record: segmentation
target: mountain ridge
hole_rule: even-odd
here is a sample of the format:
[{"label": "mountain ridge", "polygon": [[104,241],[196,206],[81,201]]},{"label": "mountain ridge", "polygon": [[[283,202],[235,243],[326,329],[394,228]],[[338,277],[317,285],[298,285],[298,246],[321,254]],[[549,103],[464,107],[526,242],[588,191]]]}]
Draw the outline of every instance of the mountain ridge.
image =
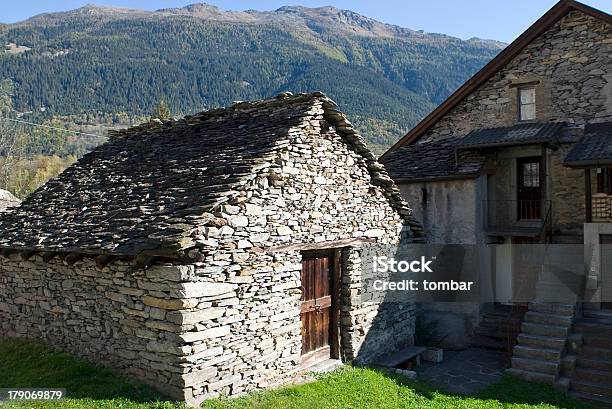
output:
[{"label": "mountain ridge", "polygon": [[255,23],[270,22],[277,18],[288,17],[317,19],[325,17],[334,22],[357,28],[353,34],[384,36],[405,35],[442,36],[446,38],[489,45],[493,48],[501,49],[508,44],[492,39],[473,37],[465,40],[445,34],[412,29],[392,24],[382,22],[347,9],[342,9],[332,6],[310,7],[298,5],[282,6],[274,10],[266,11],[251,9],[238,11],[232,10],[225,10],[217,6],[202,2],[198,2],[181,7],[148,10],[124,7],[102,6],[91,3],[69,11],[41,13],[19,22],[7,24],[26,24],[43,20],[48,18],[89,15],[98,15],[132,17],[157,17],[174,15],[179,16],[187,16],[210,20],[243,23]]}]

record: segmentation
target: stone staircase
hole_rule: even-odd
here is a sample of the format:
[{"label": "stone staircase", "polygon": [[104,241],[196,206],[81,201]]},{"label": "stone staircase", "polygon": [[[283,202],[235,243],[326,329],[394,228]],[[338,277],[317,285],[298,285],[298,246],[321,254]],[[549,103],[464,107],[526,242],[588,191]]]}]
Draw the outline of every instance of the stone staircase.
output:
[{"label": "stone staircase", "polygon": [[543,382],[566,390],[569,380],[562,373],[568,343],[576,315],[576,304],[580,297],[578,290],[584,289],[584,251],[582,245],[566,245],[554,245],[549,248],[535,287],[535,301],[529,304],[529,310],[526,314],[513,353],[512,366],[507,372],[525,380]]},{"label": "stone staircase", "polygon": [[474,331],[470,341],[471,346],[488,349],[503,351],[511,351],[516,343],[516,338],[520,330],[521,323],[525,314],[525,308],[500,304],[496,304],[492,311],[485,313],[482,317],[480,322]]},{"label": "stone staircase", "polygon": [[518,343],[514,348],[512,359],[512,366],[507,372],[524,380],[542,382],[552,385],[565,381],[559,379],[560,372],[567,341],[574,321],[575,311],[575,304],[557,304],[536,302],[531,304],[521,327],[522,331],[517,338]]},{"label": "stone staircase", "polygon": [[584,309],[583,318],[576,322],[572,330],[572,335],[567,356],[563,366],[563,376],[569,380],[566,390],[574,397],[605,406],[612,406],[612,311],[606,310],[592,310]]}]

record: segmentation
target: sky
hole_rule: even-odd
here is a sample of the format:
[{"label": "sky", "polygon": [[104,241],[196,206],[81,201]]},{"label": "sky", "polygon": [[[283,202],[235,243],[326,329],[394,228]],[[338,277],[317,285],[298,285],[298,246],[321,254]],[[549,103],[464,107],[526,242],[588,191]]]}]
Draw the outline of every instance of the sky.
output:
[{"label": "sky", "polygon": [[[311,7],[331,5],[339,8],[351,10],[383,22],[413,29],[446,34],[464,39],[475,37],[510,42],[557,2],[553,0],[323,0],[207,0],[207,4],[212,4],[226,10],[273,10],[285,5],[301,5]],[[161,8],[182,7],[200,0],[171,0],[167,1],[153,0],[21,0],[8,7],[2,7],[0,13],[0,22],[9,23],[20,21],[44,12],[63,11],[80,7],[88,3],[99,5],[124,7],[153,10]],[[612,14],[612,0],[584,0],[584,3]]]}]

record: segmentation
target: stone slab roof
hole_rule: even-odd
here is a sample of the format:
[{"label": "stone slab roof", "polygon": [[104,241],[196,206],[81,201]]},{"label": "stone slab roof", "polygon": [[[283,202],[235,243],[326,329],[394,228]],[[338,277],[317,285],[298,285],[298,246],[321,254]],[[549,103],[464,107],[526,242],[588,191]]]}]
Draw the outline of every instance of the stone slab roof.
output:
[{"label": "stone slab roof", "polygon": [[454,179],[476,177],[480,172],[485,162],[485,157],[475,151],[463,150],[456,150],[458,139],[454,137],[447,138],[426,142],[419,142],[398,148],[382,159],[383,163],[391,176],[396,182],[407,181],[414,181],[434,179]]},{"label": "stone slab roof", "polygon": [[565,164],[574,167],[601,166],[612,166],[612,122],[604,122],[602,123],[589,124],[585,126],[584,135],[573,147],[565,158]]},{"label": "stone slab roof", "polygon": [[556,141],[562,132],[563,123],[544,123],[534,122],[532,123],[520,123],[512,126],[491,128],[473,130],[464,137],[458,140],[457,145],[460,148],[481,148],[503,146],[511,146],[552,142]]},{"label": "stone slab roof", "polygon": [[[365,158],[373,181],[383,187],[392,206],[409,221],[410,210],[386,172],[333,102],[321,93],[292,95],[286,92],[273,99],[238,103],[229,107],[204,112],[178,120],[152,122],[128,129],[112,133],[110,141],[98,147],[25,199],[20,207],[0,217],[0,248],[121,255],[146,255],[171,257],[192,246],[191,232],[211,221],[211,211],[224,202],[255,176],[256,170],[278,156],[278,151],[289,144],[288,130],[303,123],[323,107],[325,117],[351,147]],[[417,222],[410,221],[415,229],[419,229]]]},{"label": "stone slab roof", "polygon": [[0,212],[5,211],[8,209],[19,205],[20,201],[20,200],[13,195],[13,194],[8,191],[1,189],[0,190]]}]

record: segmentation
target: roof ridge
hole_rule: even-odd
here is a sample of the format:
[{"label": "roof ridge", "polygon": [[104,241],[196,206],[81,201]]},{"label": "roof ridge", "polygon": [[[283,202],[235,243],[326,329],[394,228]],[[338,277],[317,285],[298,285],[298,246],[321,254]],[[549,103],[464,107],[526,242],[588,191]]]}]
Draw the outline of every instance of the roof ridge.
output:
[{"label": "roof ridge", "polygon": [[317,99],[326,100],[337,107],[336,103],[320,91],[306,92],[296,94],[286,91],[278,94],[275,97],[250,101],[235,101],[231,104],[226,106],[209,109],[179,118],[172,118],[165,120],[154,118],[146,122],[126,128],[108,131],[109,137],[114,138],[124,137],[144,131],[157,130],[167,130],[169,127],[179,125],[195,125],[216,117],[222,117],[234,113],[247,110],[260,108],[264,106],[274,107],[288,104],[305,102],[309,100],[316,101]]}]

